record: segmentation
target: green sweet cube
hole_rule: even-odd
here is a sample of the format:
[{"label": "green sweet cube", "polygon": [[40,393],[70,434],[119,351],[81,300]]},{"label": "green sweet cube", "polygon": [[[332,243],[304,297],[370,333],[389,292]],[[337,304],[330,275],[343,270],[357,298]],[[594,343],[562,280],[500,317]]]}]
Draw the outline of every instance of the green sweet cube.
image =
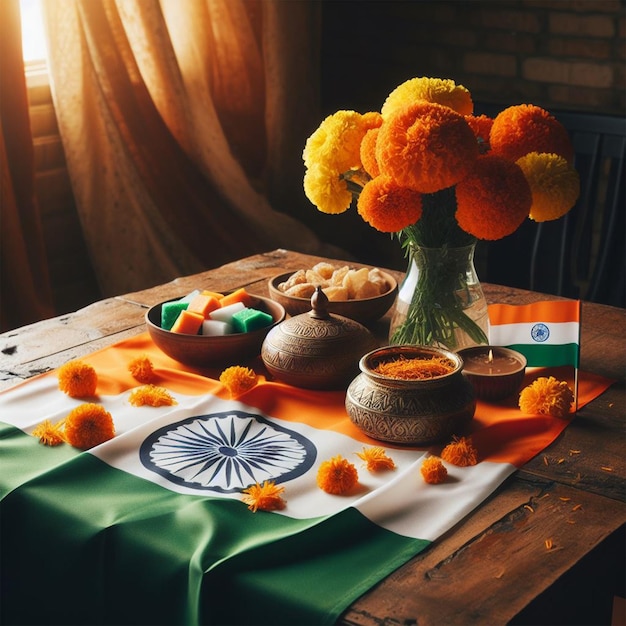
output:
[{"label": "green sweet cube", "polygon": [[267,326],[272,323],[273,319],[272,316],[264,312],[250,308],[245,308],[233,314],[232,319],[233,327],[235,331],[240,333],[253,331]]},{"label": "green sweet cube", "polygon": [[178,301],[167,302],[162,305],[161,310],[161,327],[166,330],[170,330],[183,309],[185,310],[189,307],[189,302],[184,300],[176,300]]}]

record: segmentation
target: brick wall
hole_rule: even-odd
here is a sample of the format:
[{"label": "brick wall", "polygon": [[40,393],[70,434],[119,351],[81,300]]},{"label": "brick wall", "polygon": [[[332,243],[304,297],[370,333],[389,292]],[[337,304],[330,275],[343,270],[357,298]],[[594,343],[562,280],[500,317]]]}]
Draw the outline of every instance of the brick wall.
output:
[{"label": "brick wall", "polygon": [[388,92],[401,82],[414,76],[451,78],[469,88],[476,102],[511,104],[529,102],[554,110],[586,111],[605,114],[624,115],[626,108],[626,3],[622,0],[414,0],[405,1],[389,0],[359,1],[333,0],[323,4],[322,78],[324,87],[322,103],[325,113],[338,108],[377,109]]}]

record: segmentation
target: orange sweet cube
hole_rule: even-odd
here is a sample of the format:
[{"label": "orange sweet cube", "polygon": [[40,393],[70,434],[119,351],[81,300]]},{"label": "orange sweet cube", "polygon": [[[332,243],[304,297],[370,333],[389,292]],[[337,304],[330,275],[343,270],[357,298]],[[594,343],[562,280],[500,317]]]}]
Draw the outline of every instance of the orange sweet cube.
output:
[{"label": "orange sweet cube", "polygon": [[204,316],[201,314],[193,311],[183,310],[172,326],[171,331],[172,332],[195,335],[200,329],[204,320]]},{"label": "orange sweet cube", "polygon": [[247,307],[251,307],[254,302],[254,298],[243,288],[239,288],[233,292],[224,296],[220,301],[221,306],[224,307],[234,303],[239,302],[243,303]]},{"label": "orange sweet cube", "polygon": [[193,298],[189,304],[187,310],[202,314],[205,319],[209,317],[210,312],[220,307],[221,305],[219,299],[212,295],[201,293]]}]

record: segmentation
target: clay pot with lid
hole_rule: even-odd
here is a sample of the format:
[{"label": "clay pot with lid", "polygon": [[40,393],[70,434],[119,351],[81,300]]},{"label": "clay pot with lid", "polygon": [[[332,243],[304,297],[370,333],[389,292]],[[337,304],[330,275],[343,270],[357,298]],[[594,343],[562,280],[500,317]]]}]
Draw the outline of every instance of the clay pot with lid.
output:
[{"label": "clay pot with lid", "polygon": [[319,286],[311,298],[312,311],[291,317],[277,325],[268,333],[261,347],[261,356],[267,370],[278,380],[297,387],[321,390],[331,390],[344,389],[359,370],[358,364],[363,355],[378,347],[378,343],[372,332],[355,320],[328,312],[328,299]]}]

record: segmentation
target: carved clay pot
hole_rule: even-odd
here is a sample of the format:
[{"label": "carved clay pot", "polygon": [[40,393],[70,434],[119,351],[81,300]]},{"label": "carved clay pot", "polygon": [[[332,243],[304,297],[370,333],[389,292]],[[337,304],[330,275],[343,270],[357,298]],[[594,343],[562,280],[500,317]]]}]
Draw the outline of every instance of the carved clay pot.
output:
[{"label": "carved clay pot", "polygon": [[344,389],[358,372],[361,357],[379,345],[373,334],[364,326],[354,320],[328,312],[328,299],[321,289],[317,288],[311,299],[312,311],[288,319],[273,328],[267,335],[261,347],[261,356],[267,370],[277,379],[297,387],[322,390]]},{"label": "carved clay pot", "polygon": [[[379,348],[362,357],[359,364],[361,372],[350,384],[347,390],[345,405],[351,420],[366,434],[381,441],[411,445],[426,445],[449,441],[453,435],[460,434],[472,419],[475,411],[475,397],[472,385],[462,374],[463,360],[456,354],[445,349],[406,345]],[[407,358],[438,356],[443,356],[454,362],[454,369],[448,374],[427,379],[408,380],[386,377],[374,371],[379,363],[397,358],[401,355]]]}]

